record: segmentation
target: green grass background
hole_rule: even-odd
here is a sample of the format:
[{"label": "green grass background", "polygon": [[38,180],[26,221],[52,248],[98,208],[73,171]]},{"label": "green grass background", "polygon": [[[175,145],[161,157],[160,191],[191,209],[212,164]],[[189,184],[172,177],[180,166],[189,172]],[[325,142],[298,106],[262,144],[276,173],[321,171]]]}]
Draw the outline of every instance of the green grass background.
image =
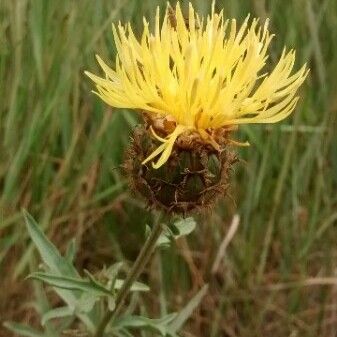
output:
[{"label": "green grass background", "polygon": [[[232,178],[231,196],[219,204],[215,212],[199,218],[196,232],[167,251],[157,253],[145,277],[155,292],[142,302],[152,316],[181,307],[209,277],[209,272],[220,244],[226,234],[234,214],[240,214],[240,223],[207,297],[185,328],[186,336],[281,336],[334,337],[337,330],[337,129],[337,2],[333,0],[217,0],[216,8],[225,8],[225,15],[242,21],[248,13],[258,17],[271,19],[271,30],[277,35],[270,50],[274,63],[285,45],[297,49],[297,68],[307,61],[312,71],[301,91],[302,98],[294,114],[280,124],[242,127],[236,138],[251,142],[250,148],[238,149],[242,162],[236,165]],[[30,309],[31,298],[27,294],[28,281],[21,281],[36,264],[36,256],[25,231],[20,208],[26,208],[34,215],[61,250],[70,238],[76,237],[79,244],[78,265],[93,270],[118,259],[133,260],[143,241],[144,226],[152,220],[143,203],[129,191],[119,168],[133,127],[137,122],[136,114],[129,111],[119,111],[109,108],[90,92],[92,84],[83,74],[84,70],[99,71],[94,58],[95,52],[112,61],[115,52],[110,22],[130,20],[139,32],[143,15],[153,20],[155,7],[166,3],[158,0],[60,0],[0,0],[0,321],[7,319],[36,323],[34,311]],[[200,12],[209,12],[210,2],[204,0],[191,1]],[[283,284],[283,287],[270,289],[273,284]],[[0,335],[9,336],[1,327]]]}]

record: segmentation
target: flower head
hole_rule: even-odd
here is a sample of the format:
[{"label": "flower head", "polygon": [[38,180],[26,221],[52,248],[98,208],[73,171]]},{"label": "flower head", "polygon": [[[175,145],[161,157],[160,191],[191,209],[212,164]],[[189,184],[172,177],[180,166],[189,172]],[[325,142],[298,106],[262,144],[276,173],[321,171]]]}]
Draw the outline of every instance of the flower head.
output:
[{"label": "flower head", "polygon": [[295,60],[295,51],[284,49],[275,67],[269,72],[265,68],[268,58],[268,48],[273,37],[268,30],[268,21],[261,27],[258,20],[247,18],[239,28],[235,19],[225,20],[223,12],[215,13],[214,6],[210,16],[203,18],[196,14],[191,3],[186,22],[178,2],[174,11],[169,5],[161,22],[158,7],[156,15],[154,32],[150,31],[148,22],[144,19],[144,27],[141,39],[137,39],[130,24],[113,26],[113,31],[117,52],[115,68],[111,69],[98,55],[97,59],[105,74],[104,79],[88,72],[88,76],[95,82],[97,89],[96,95],[112,107],[137,109],[144,114],[154,137],[161,143],[148,157],[143,160],[143,164],[157,159],[154,168],[158,168],[167,162],[176,143],[185,137],[196,137],[217,149],[221,149],[223,138],[217,136],[220,130],[229,130],[240,124],[255,123],[275,123],[287,117],[294,109],[298,100],[297,92],[307,75],[308,71],[306,65],[296,72],[292,72]]}]

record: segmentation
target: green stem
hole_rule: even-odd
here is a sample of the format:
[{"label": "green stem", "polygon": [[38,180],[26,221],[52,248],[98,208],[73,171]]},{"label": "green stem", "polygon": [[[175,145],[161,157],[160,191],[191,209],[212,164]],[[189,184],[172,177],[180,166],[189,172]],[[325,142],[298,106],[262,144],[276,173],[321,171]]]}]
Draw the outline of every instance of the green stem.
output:
[{"label": "green stem", "polygon": [[114,311],[108,311],[105,315],[100,323],[96,332],[95,337],[103,337],[104,332],[106,328],[110,321],[115,319],[119,314],[123,306],[125,300],[129,292],[132,285],[137,279],[144,269],[152,254],[155,248],[158,239],[163,230],[163,226],[162,222],[158,219],[150,234],[141,250],[128,275],[124,282],[122,287],[117,294],[116,299],[116,307]]}]

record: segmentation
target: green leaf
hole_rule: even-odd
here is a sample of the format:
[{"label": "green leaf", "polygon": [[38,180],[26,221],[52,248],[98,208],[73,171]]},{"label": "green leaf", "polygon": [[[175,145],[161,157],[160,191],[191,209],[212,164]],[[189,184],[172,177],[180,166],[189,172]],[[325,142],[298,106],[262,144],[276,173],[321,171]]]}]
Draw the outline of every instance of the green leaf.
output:
[{"label": "green leaf", "polygon": [[[54,287],[67,290],[87,292],[94,294],[98,296],[112,296],[115,294],[112,292],[103,285],[96,281],[90,273],[86,272],[90,279],[77,278],[73,278],[56,275],[51,273],[39,272],[35,272],[30,275],[29,278],[42,281]],[[144,284],[139,282],[135,282],[132,286],[130,290],[133,291],[144,292],[151,290],[148,286]],[[117,279],[114,285],[114,289],[118,290],[123,286],[124,280]]]},{"label": "green leaf", "polygon": [[116,336],[117,337],[135,337],[135,336],[125,329],[120,329],[122,330],[114,331],[114,333]]},{"label": "green leaf", "polygon": [[108,307],[110,311],[114,311],[116,306],[116,303],[115,298],[111,297],[109,297],[108,300]]},{"label": "green leaf", "polygon": [[193,312],[198,306],[203,298],[206,294],[208,290],[208,285],[204,285],[200,291],[190,300],[187,304],[178,314],[174,319],[170,325],[170,332],[171,330],[174,334],[175,333],[181,329],[181,328],[187,320],[193,313]]},{"label": "green leaf", "polygon": [[165,227],[163,232],[159,237],[156,244],[159,247],[164,247],[162,248],[169,247],[171,243],[171,242],[174,238],[174,235],[171,230],[167,227]]},{"label": "green leaf", "polygon": [[[111,294],[115,294],[110,291],[112,290],[120,290],[124,282],[124,280],[119,279],[115,279],[114,278],[113,283],[108,282],[107,286],[105,287],[109,292]],[[135,281],[131,287],[130,290],[131,291],[145,292],[150,290],[150,288],[146,285],[140,282],[136,281]],[[91,282],[95,283],[96,285],[100,287],[104,286],[99,283],[95,279],[93,275],[88,271],[84,270]],[[116,269],[115,271],[117,276],[118,269],[122,266],[121,265],[122,263],[117,263],[116,265]]]},{"label": "green leaf", "polygon": [[24,210],[23,212],[25,219],[27,228],[31,238],[38,250],[44,263],[49,267],[52,272],[57,274],[64,275],[71,277],[77,277],[78,273],[72,264],[66,259],[62,257],[55,246],[50,242],[32,216]]},{"label": "green leaf", "polygon": [[[74,267],[64,258],[60,254],[56,248],[48,239],[44,234],[39,226],[35,221],[30,214],[29,214],[24,210],[23,212],[25,219],[28,232],[35,245],[38,250],[43,261],[55,275],[65,275],[71,277],[77,277],[78,274]],[[76,294],[69,291],[57,290],[57,293],[70,307],[74,308],[77,301]]]},{"label": "green leaf", "polygon": [[[47,296],[45,288],[40,284],[36,282],[33,285],[34,291],[35,297],[34,295],[35,300],[32,304],[37,312],[42,314],[48,312],[52,309],[48,299]],[[56,337],[60,334],[56,331],[54,326],[48,323],[44,326],[45,330],[45,334],[49,337]]]},{"label": "green leaf", "polygon": [[175,238],[179,238],[179,237],[188,235],[192,232],[193,232],[196,226],[196,222],[193,217],[189,217],[189,218],[182,219],[175,222],[173,225],[176,229],[179,232],[173,236],[175,236]]},{"label": "green leaf", "polygon": [[105,270],[104,269],[104,274],[107,278],[111,280],[116,279],[118,273],[123,265],[123,262],[118,262],[110,266]]},{"label": "green leaf", "polygon": [[87,292],[83,292],[78,302],[76,309],[76,311],[81,312],[90,312],[93,308],[95,304],[98,300],[100,296],[99,295]]},{"label": "green leaf", "polygon": [[109,267],[108,269],[103,270],[103,272],[102,274],[108,279],[107,288],[111,290],[115,289],[115,284],[119,270],[120,270],[123,264],[123,262],[117,262]]},{"label": "green leaf", "polygon": [[50,320],[58,318],[62,318],[72,316],[74,315],[74,310],[66,306],[62,307],[61,307],[53,309],[48,311],[42,316],[41,321],[42,326],[43,326]]},{"label": "green leaf", "polygon": [[129,316],[125,316],[118,320],[115,325],[116,328],[141,328],[139,329],[149,328],[158,332],[163,336],[166,336],[169,332],[169,324],[176,318],[177,314],[173,313],[163,317],[159,319],[150,319],[146,317],[140,316],[131,315]]},{"label": "green leaf", "polygon": [[9,330],[21,336],[30,337],[45,337],[45,335],[43,333],[36,330],[30,327],[25,325],[12,322],[5,322],[3,325]]},{"label": "green leaf", "polygon": [[69,290],[80,291],[92,293],[101,296],[107,295],[111,297],[112,293],[102,285],[99,285],[98,282],[93,282],[91,279],[87,280],[79,278],[73,278],[55,275],[50,273],[37,272],[30,275],[29,277],[38,280],[42,281],[54,287]]},{"label": "green leaf", "polygon": [[[77,278],[79,275],[74,267],[67,259],[62,257],[56,248],[48,239],[30,214],[23,210],[23,213],[28,231],[30,236],[38,250],[44,263],[49,267],[53,274],[61,276],[66,276],[72,278]],[[78,296],[75,292],[67,290],[55,288],[55,292],[64,300],[71,309],[73,309],[77,306]],[[89,331],[94,332],[95,330],[95,326],[89,314],[77,314],[77,317],[85,324]]]},{"label": "green leaf", "polygon": [[196,225],[194,218],[190,217],[185,219],[181,219],[175,222],[171,227],[172,228],[166,227],[163,232],[160,236],[157,242],[157,246],[162,247],[168,247],[173,239],[174,240],[175,240],[183,236],[189,235],[195,229]]},{"label": "green leaf", "polygon": [[77,250],[76,241],[75,239],[72,239],[69,244],[67,248],[66,255],[65,253],[65,258],[69,263],[73,263],[74,259],[76,255]]},{"label": "green leaf", "polygon": [[150,226],[146,224],[145,227],[145,237],[147,238],[151,233],[151,227]]},{"label": "green leaf", "polygon": [[[148,286],[143,283],[139,282],[135,281],[137,282],[134,282],[130,290],[130,291],[141,292],[146,292],[150,290],[150,287]],[[121,289],[122,286],[124,282],[124,280],[118,279],[115,281],[114,288],[114,289],[118,290]]]}]

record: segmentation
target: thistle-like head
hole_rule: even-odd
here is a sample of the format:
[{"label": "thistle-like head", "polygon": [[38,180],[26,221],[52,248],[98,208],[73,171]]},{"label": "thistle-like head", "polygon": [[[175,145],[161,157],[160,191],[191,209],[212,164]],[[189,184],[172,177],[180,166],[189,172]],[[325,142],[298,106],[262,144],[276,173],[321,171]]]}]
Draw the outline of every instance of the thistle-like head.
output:
[{"label": "thistle-like head", "polygon": [[[192,4],[189,4],[188,16],[184,17],[179,2],[173,10],[169,5],[162,20],[157,9],[154,31],[150,30],[148,23],[145,18],[142,36],[138,39],[135,35],[130,24],[113,26],[113,32],[117,50],[115,65],[112,70],[98,55],[97,59],[105,74],[103,78],[90,73],[86,73],[96,84],[96,94],[104,101],[113,107],[135,109],[144,117],[147,136],[151,145],[137,153],[140,171],[147,170],[153,172],[175,161],[181,170],[193,168],[181,161],[180,154],[189,152],[192,159],[194,153],[209,158],[211,153],[216,154],[218,165],[224,165],[228,170],[228,165],[222,162],[221,153],[228,150],[228,144],[236,142],[231,139],[230,132],[236,129],[240,124],[257,123],[275,123],[282,120],[292,113],[298,101],[298,90],[304,81],[308,73],[306,65],[293,73],[296,52],[284,49],[274,68],[268,71],[266,67],[268,60],[268,49],[273,37],[268,31],[268,21],[261,26],[258,19],[246,19],[242,25],[238,26],[235,19],[224,19],[223,12],[215,13],[214,6],[210,16],[204,18],[195,13]],[[208,165],[195,166],[203,170]],[[204,188],[209,188],[208,184],[203,184]],[[183,193],[180,189],[176,195]],[[151,162],[152,168],[147,167]]]}]

